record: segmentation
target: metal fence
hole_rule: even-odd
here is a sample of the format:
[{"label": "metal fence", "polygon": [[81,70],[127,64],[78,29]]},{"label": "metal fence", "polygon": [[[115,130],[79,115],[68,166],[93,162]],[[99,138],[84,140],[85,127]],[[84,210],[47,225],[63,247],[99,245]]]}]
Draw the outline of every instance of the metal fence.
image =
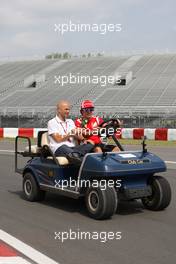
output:
[{"label": "metal fence", "polygon": [[[123,120],[123,127],[137,127],[154,128],[159,127],[176,128],[176,114],[158,114],[138,113],[134,113],[130,112],[126,113],[120,113],[116,112],[112,113],[100,112],[94,113],[100,116],[106,120],[110,118],[117,117]],[[35,111],[30,111],[26,109],[20,110],[13,109],[4,112],[0,111],[0,127],[29,127],[27,128],[34,127],[38,127],[42,128],[47,126],[47,121],[55,116],[55,108],[46,109],[44,108],[37,112]],[[78,111],[73,113],[69,118],[75,119],[79,114],[79,108]]]}]

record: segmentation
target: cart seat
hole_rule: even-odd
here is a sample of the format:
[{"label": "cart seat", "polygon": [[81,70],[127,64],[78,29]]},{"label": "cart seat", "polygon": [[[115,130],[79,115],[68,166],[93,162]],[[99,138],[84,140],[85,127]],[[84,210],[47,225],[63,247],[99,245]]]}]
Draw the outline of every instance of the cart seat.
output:
[{"label": "cart seat", "polygon": [[[34,154],[40,153],[42,147],[45,145],[49,146],[49,140],[48,133],[46,132],[42,134],[41,141],[41,147],[39,147],[36,145],[31,145],[31,153]],[[63,156],[64,157],[56,157],[57,160],[60,165],[68,165],[69,163],[68,159],[67,158]],[[28,145],[25,149],[25,152],[29,152],[29,148]],[[53,157],[51,156],[46,157],[49,159],[53,159]]]},{"label": "cart seat", "polygon": [[[39,153],[41,148],[36,145],[31,145],[31,152],[32,154],[36,154]],[[25,148],[25,152],[29,152],[29,146],[26,146]]]},{"label": "cart seat", "polygon": [[[46,132],[42,134],[41,142],[41,146],[42,146],[46,145],[49,146],[49,140],[48,133]],[[60,165],[68,165],[69,163],[69,162],[67,158],[63,156],[64,157],[56,157],[57,160]],[[50,156],[46,158],[51,159],[53,158]]]}]

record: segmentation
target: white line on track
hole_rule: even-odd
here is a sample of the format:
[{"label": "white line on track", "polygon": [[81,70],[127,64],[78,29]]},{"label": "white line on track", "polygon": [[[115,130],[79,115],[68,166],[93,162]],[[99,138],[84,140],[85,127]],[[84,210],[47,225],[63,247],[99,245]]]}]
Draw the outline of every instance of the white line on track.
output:
[{"label": "white line on track", "polygon": [[0,230],[0,239],[23,254],[24,255],[38,264],[59,264],[59,263],[55,261],[41,253],[30,246],[24,243],[18,239],[14,237],[6,232],[2,230]]},{"label": "white line on track", "polygon": [[15,151],[11,150],[0,150],[0,152],[1,152],[4,153],[2,152],[9,153],[15,153]]},{"label": "white line on track", "polygon": [[30,264],[30,262],[26,261],[24,258],[20,257],[16,257],[12,256],[14,257],[0,257],[0,264]]},{"label": "white line on track", "polygon": [[176,162],[174,161],[165,161],[165,163],[172,164],[176,164]]}]

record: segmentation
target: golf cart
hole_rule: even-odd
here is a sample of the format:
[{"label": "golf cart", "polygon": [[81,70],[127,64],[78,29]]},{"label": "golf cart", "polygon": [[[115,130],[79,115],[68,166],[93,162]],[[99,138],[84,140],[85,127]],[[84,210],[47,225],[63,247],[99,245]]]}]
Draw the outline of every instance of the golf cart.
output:
[{"label": "golf cart", "polygon": [[[95,219],[106,219],[111,217],[116,211],[119,201],[141,199],[144,207],[150,210],[156,211],[165,209],[170,204],[171,198],[171,189],[167,180],[163,177],[154,174],[166,171],[166,166],[163,160],[154,154],[147,151],[144,137],[142,144],[142,150],[136,151],[125,151],[114,133],[112,138],[121,151],[117,152],[89,153],[83,157],[81,165],[70,163],[66,157],[56,157],[50,149],[47,131],[39,131],[36,146],[32,146],[30,138],[27,137],[17,136],[15,142],[15,171],[23,176],[23,192],[26,199],[31,202],[43,200],[47,191],[51,191],[76,199],[84,196],[85,202],[89,216]],[[105,134],[109,138],[109,128],[117,129],[118,125],[116,120],[112,119],[102,125]],[[27,164],[21,170],[19,167],[19,155],[28,158]],[[19,139],[25,139],[28,143],[27,148],[23,151],[19,151]]]}]

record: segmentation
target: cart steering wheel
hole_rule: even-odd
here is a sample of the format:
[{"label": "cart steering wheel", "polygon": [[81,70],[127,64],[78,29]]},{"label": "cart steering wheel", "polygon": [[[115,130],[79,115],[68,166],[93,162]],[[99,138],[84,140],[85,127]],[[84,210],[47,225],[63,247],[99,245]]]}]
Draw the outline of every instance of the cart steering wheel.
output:
[{"label": "cart steering wheel", "polygon": [[[108,132],[110,128],[113,128],[114,130],[114,134],[116,130],[116,129],[120,127],[121,123],[120,120],[113,118],[107,121],[105,121],[100,124],[100,128],[104,129],[105,130],[104,132],[106,133],[107,137],[110,136]],[[112,134],[111,135],[112,137]]]},{"label": "cart steering wheel", "polygon": [[[122,124],[119,119],[111,118],[113,119],[111,119],[106,122],[106,121],[101,123],[100,126],[101,129],[104,130],[103,133],[106,134],[106,137],[110,137],[112,136],[112,138],[121,151],[124,151],[124,148],[123,147],[118,140],[115,135],[116,130],[118,129],[116,128],[120,128],[121,124]],[[110,128],[113,128],[114,130],[114,134],[112,135],[112,129],[111,131],[111,135],[110,132]]]}]

